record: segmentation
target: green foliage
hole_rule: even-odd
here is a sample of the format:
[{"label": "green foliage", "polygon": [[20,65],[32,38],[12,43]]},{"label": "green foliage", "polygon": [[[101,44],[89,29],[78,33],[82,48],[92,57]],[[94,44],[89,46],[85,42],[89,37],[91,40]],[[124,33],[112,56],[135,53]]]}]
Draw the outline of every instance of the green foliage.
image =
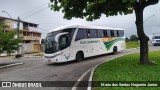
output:
[{"label": "green foliage", "polygon": [[[55,11],[59,11],[61,10],[64,14],[64,18],[67,19],[72,19],[72,17],[79,18],[85,18],[86,16],[86,20],[91,21],[95,20],[100,18],[102,14],[106,15],[106,17],[110,16],[114,16],[120,14],[120,15],[124,14],[126,14],[124,15],[133,13],[135,2],[136,4],[137,0],[50,0],[50,8]],[[142,2],[138,2],[141,6],[145,6],[144,7],[149,5],[158,3],[158,0],[138,0]]]},{"label": "green foliage", "polygon": [[8,27],[6,24],[0,22],[0,30],[3,30]]},{"label": "green foliage", "polygon": [[51,2],[50,6],[52,10],[57,11],[62,10],[62,11],[64,14],[64,18],[68,19],[72,19],[72,17],[78,18],[82,18],[86,17],[87,20],[90,21],[97,19],[99,19],[101,16],[101,14],[105,14],[107,16],[114,16],[120,14],[125,14],[132,13],[133,11],[134,0],[111,0],[113,1],[107,0],[51,0]]},{"label": "green foliage", "polygon": [[3,34],[4,33],[0,31],[0,54],[4,52],[3,48],[4,46],[2,44],[3,40],[2,42],[3,38],[2,40]]},{"label": "green foliage", "polygon": [[130,41],[138,41],[139,40],[137,36],[135,35],[131,35],[130,37]]},{"label": "green foliage", "polygon": [[7,55],[11,55],[11,53],[13,53],[16,49],[17,51],[20,46],[19,44],[21,41],[21,39],[15,38],[16,32],[12,30],[5,33],[3,32],[4,28],[2,27],[5,25],[0,24],[0,54],[4,52],[5,50],[7,53]]},{"label": "green foliage", "polygon": [[130,38],[125,37],[127,38],[125,38],[126,42],[131,42],[129,41],[134,42],[138,42],[139,38],[135,35],[131,35]]},{"label": "green foliage", "polygon": [[125,39],[126,42],[129,42],[129,38],[127,36]]},{"label": "green foliage", "polygon": [[[155,51],[157,52],[150,52],[149,55],[150,60],[155,60],[155,62],[159,64],[151,66],[149,65],[143,65],[137,64],[139,61],[139,55],[138,53],[134,54],[127,55],[119,58],[114,59],[114,60],[104,63],[96,68],[93,77],[93,81],[155,81],[160,80],[160,76],[159,78],[160,72],[160,60],[159,55],[160,51]],[[159,87],[93,87],[95,88],[91,90],[159,90]]]}]

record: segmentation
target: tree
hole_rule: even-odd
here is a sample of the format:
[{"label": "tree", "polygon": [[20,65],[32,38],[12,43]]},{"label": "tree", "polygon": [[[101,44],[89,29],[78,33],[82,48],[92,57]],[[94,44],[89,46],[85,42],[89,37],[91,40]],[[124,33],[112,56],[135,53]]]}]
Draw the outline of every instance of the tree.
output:
[{"label": "tree", "polygon": [[145,7],[156,4],[160,1],[158,0],[49,0],[51,1],[50,6],[51,9],[55,11],[59,11],[61,10],[64,14],[64,18],[68,19],[72,19],[72,17],[79,18],[85,18],[86,16],[86,20],[91,21],[95,20],[100,18],[102,14],[106,15],[106,17],[111,16],[115,16],[119,14],[121,15],[124,14],[126,15],[127,14],[133,13],[134,10],[135,12],[136,19],[137,33],[140,40],[140,64],[147,64],[149,63],[148,56],[148,44],[149,38],[145,35],[143,25],[143,12]]},{"label": "tree", "polygon": [[0,26],[0,54],[4,52],[5,50],[7,53],[7,55],[11,55],[11,53],[13,53],[16,49],[17,51],[20,46],[19,44],[21,41],[21,39],[17,38],[15,38],[16,32],[13,30],[7,31],[9,32],[4,32],[4,30],[7,25],[1,23]]},{"label": "tree", "polygon": [[129,42],[129,38],[127,36],[125,39],[126,42]]},{"label": "tree", "polygon": [[3,33],[4,32],[0,31],[0,55],[4,52],[3,48],[3,44],[1,43],[3,43],[2,39],[3,35]]},{"label": "tree", "polygon": [[136,35],[131,35],[130,37],[130,41],[134,41],[138,42],[139,39],[138,38]]},{"label": "tree", "polygon": [[16,49],[17,50],[18,50],[20,46],[19,43],[22,41],[20,39],[16,38],[14,38],[16,34],[16,32],[14,31],[10,31],[6,33],[4,33],[4,37],[6,37],[2,39],[4,39],[4,47],[3,48],[5,52],[6,50],[7,54],[7,55],[11,55],[11,53],[14,53]]},{"label": "tree", "polygon": [[4,37],[4,33],[3,35],[4,29],[8,27],[6,24],[2,23],[0,23],[0,55],[4,52],[4,48],[3,50],[4,44],[3,46],[4,38],[3,40]]}]

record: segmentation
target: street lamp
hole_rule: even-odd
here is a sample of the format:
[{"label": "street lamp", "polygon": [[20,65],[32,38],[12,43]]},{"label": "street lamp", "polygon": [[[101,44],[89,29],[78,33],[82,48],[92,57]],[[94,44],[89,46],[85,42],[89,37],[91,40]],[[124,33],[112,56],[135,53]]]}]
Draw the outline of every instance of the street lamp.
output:
[{"label": "street lamp", "polygon": [[[18,16],[17,23],[17,29],[18,33],[17,38],[19,38],[19,34],[20,22],[20,18]],[[11,19],[13,19],[9,13],[5,11],[1,11],[7,14]]]},{"label": "street lamp", "polygon": [[5,13],[12,19],[11,15],[7,12],[5,11],[1,11],[4,13]]},{"label": "street lamp", "polygon": [[[17,25],[17,29],[18,35],[17,33],[17,38],[19,38],[19,34],[20,22],[20,18],[18,16]],[[9,13],[5,11],[3,11],[1,12],[6,13],[13,21],[13,19]],[[18,56],[19,53],[19,49],[18,47],[17,54]]]}]

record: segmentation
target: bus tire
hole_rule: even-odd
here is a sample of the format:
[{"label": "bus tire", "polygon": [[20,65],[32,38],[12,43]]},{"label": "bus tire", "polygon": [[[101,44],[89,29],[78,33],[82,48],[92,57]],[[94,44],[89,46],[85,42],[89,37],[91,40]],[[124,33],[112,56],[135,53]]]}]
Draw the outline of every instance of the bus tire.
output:
[{"label": "bus tire", "polygon": [[76,57],[76,61],[80,62],[81,61],[84,59],[84,56],[82,51],[78,51],[80,52],[77,52]]},{"label": "bus tire", "polygon": [[112,54],[114,55],[117,54],[118,50],[116,46],[114,46]]}]

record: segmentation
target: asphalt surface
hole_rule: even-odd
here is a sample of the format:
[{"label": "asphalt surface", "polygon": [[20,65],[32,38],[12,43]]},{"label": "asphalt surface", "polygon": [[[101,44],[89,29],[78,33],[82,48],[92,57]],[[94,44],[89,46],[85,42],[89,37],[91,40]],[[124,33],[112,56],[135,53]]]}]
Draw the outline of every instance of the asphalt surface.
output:
[{"label": "asphalt surface", "polygon": [[[119,56],[137,52],[139,52],[139,49],[131,49],[133,50],[128,50],[122,51],[115,55],[112,55],[108,54],[94,57],[88,58],[83,61],[79,62],[74,61],[58,64],[46,65],[44,62],[44,61],[43,57],[35,57],[25,58],[17,60],[13,59],[14,60],[0,60],[0,63],[11,62],[21,62],[25,63],[25,64],[17,66],[0,69],[0,81],[75,81],[75,82],[88,70],[92,68],[98,64],[110,59],[114,57],[118,57]],[[72,87],[43,87],[41,88],[0,88],[0,90],[71,90]],[[150,51],[153,51],[160,50],[160,47],[151,47],[153,46],[149,47]],[[82,79],[82,81],[86,81],[90,78],[89,77],[90,72]],[[77,88],[77,90],[84,90],[87,88]]]}]

